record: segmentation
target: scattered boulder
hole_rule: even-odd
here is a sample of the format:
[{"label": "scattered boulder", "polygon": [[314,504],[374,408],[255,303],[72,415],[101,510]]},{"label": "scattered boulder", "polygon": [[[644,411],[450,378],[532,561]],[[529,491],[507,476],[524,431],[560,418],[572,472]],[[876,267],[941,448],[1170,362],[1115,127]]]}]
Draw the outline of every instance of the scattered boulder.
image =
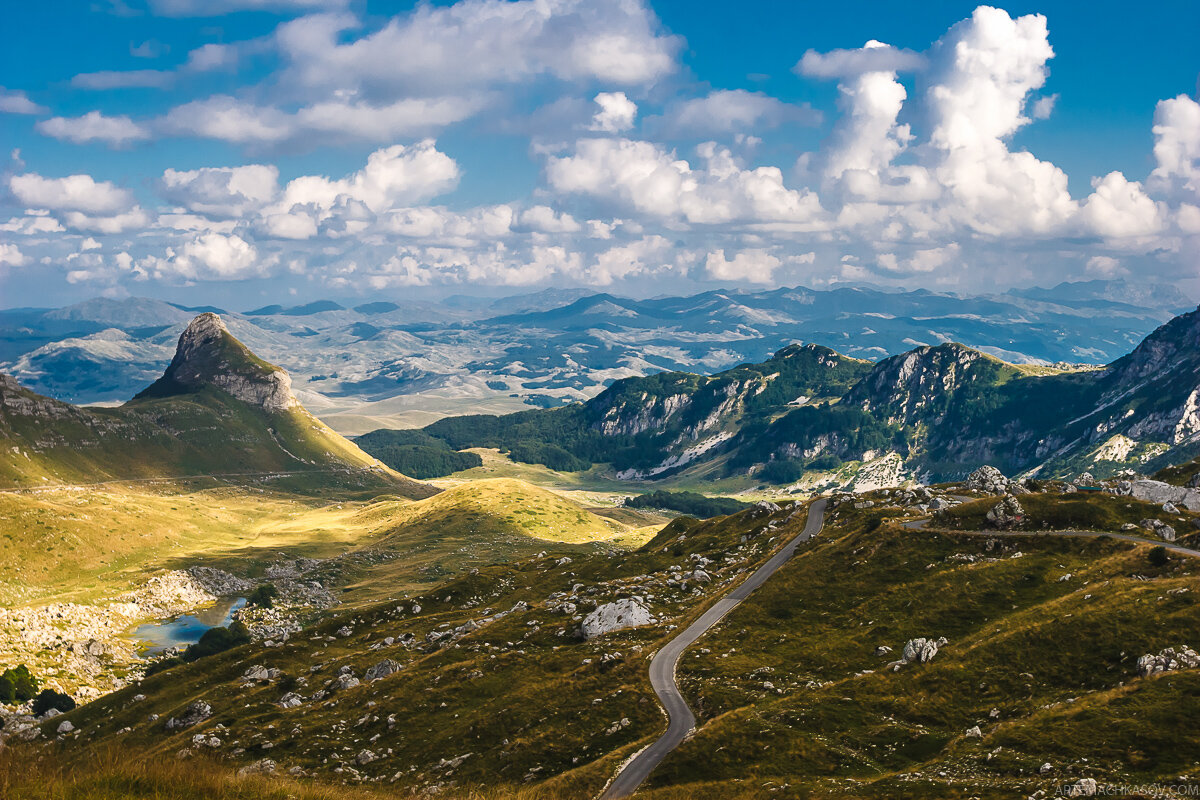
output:
[{"label": "scattered boulder", "polygon": [[237,771],[238,776],[273,774],[277,770],[277,765],[275,761],[269,758],[265,758],[243,767]]},{"label": "scattered boulder", "polygon": [[364,679],[369,683],[400,671],[402,665],[397,662],[390,659],[384,659],[367,670],[364,675]]},{"label": "scattered boulder", "polygon": [[187,706],[183,715],[179,717],[169,717],[166,723],[166,729],[170,731],[184,729],[195,725],[211,717],[213,713],[211,705],[203,701],[194,701]]},{"label": "scattered boulder", "polygon": [[1174,541],[1176,537],[1176,533],[1174,528],[1160,520],[1156,519],[1143,519],[1140,524],[1142,528],[1152,532],[1167,541]]},{"label": "scattered boulder", "polygon": [[1195,489],[1200,489],[1200,472],[1198,472],[1190,479],[1186,482],[1185,487]]},{"label": "scattered boulder", "polygon": [[986,519],[988,526],[1000,530],[1010,530],[1020,524],[1024,518],[1024,510],[1014,496],[1007,494],[1000,502],[987,512]]},{"label": "scattered boulder", "polygon": [[1137,668],[1140,675],[1144,677],[1163,672],[1194,668],[1200,667],[1200,654],[1185,645],[1177,648],[1173,647],[1166,648],[1157,654],[1150,654],[1144,655],[1138,659]]},{"label": "scattered boulder", "polygon": [[340,690],[347,690],[352,689],[360,685],[359,679],[350,672],[346,672],[338,675],[335,680],[333,688]]},{"label": "scattered boulder", "polygon": [[261,665],[253,665],[246,670],[240,680],[246,684],[261,682],[267,682],[277,679],[281,673],[279,669],[275,668],[267,668]]},{"label": "scattered boulder", "polygon": [[609,633],[617,630],[649,624],[653,621],[653,616],[641,597],[634,597],[619,600],[601,605],[585,617],[582,623],[582,630],[585,638],[591,638]]},{"label": "scattered boulder", "polygon": [[1162,505],[1162,509],[1164,513],[1175,515],[1179,515],[1179,509],[1172,503],[1168,501]]},{"label": "scattered boulder", "polygon": [[365,765],[377,760],[379,757],[376,753],[368,749],[364,749],[358,753],[355,759],[356,763],[360,765]]},{"label": "scattered boulder", "polygon": [[1010,493],[1014,483],[996,468],[989,465],[985,465],[972,472],[968,477],[965,485],[967,489],[998,495]]},{"label": "scattered boulder", "polygon": [[947,643],[947,639],[943,637],[936,639],[922,637],[908,640],[904,646],[901,659],[890,664],[894,671],[898,671],[902,667],[907,664],[928,662],[936,656],[940,647]]},{"label": "scattered boulder", "polygon": [[336,636],[340,638],[347,638],[352,635],[353,631],[349,626],[343,626],[336,631]]},{"label": "scattered boulder", "polygon": [[64,720],[57,728],[57,734],[64,734],[73,732],[75,729],[74,725],[68,720]]},{"label": "scattered boulder", "polygon": [[1093,486],[1095,483],[1095,478],[1092,473],[1085,471],[1077,476],[1072,483],[1077,486]]},{"label": "scattered boulder", "polygon": [[966,738],[982,738],[983,734],[981,728],[977,725],[966,730],[964,734]]},{"label": "scattered boulder", "polygon": [[1098,786],[1096,781],[1091,778],[1083,778],[1066,788],[1066,796],[1071,797],[1096,796],[1098,790]]},{"label": "scattered boulder", "polygon": [[279,699],[278,703],[281,707],[286,709],[298,707],[303,704],[303,698],[298,694],[294,692],[288,692]]}]

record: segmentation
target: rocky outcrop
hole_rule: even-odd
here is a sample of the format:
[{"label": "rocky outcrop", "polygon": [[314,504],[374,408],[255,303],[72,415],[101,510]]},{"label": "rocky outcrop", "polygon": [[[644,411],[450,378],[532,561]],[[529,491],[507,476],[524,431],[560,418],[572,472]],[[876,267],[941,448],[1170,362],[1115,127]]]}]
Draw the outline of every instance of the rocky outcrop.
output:
[{"label": "rocky outcrop", "polygon": [[947,639],[943,637],[937,639],[922,637],[908,640],[903,647],[901,659],[888,664],[895,671],[899,671],[904,665],[929,662],[936,656],[940,648],[947,643]]},{"label": "rocky outcrop", "polygon": [[291,379],[285,371],[256,357],[244,345],[231,335],[221,318],[215,313],[207,312],[196,316],[180,336],[175,355],[162,378],[138,396],[153,397],[198,391],[206,386],[216,387],[241,401],[269,412],[279,412],[299,407],[300,403],[291,391]]},{"label": "rocky outcrop", "polygon": [[1200,667],[1200,654],[1186,646],[1165,648],[1157,654],[1146,654],[1139,658],[1137,662],[1138,674],[1144,677],[1164,672],[1195,668]]},{"label": "rocky outcrop", "polygon": [[999,530],[1009,530],[1018,526],[1024,520],[1024,510],[1016,498],[1011,495],[1006,495],[1003,499],[989,510],[986,515],[986,526]]},{"label": "rocky outcrop", "polygon": [[1157,519],[1144,519],[1139,523],[1141,527],[1157,535],[1163,539],[1170,542],[1175,541],[1176,535],[1175,529],[1161,520]]},{"label": "rocky outcrop", "polygon": [[1161,505],[1168,503],[1184,507],[1193,512],[1200,512],[1200,489],[1174,486],[1160,481],[1150,480],[1139,480],[1120,483],[1118,490],[1120,494],[1127,494],[1137,499]]},{"label": "rocky outcrop", "polygon": [[402,665],[397,662],[390,659],[385,659],[367,669],[364,675],[364,679],[369,683],[383,678],[400,671]]},{"label": "rocky outcrop", "polygon": [[977,469],[969,475],[965,483],[965,489],[999,495],[1010,493],[1014,483],[996,468],[989,465],[985,465]]},{"label": "rocky outcrop", "polygon": [[621,599],[601,605],[585,617],[582,623],[583,636],[589,639],[619,630],[649,624],[654,621],[653,615],[640,597]]}]

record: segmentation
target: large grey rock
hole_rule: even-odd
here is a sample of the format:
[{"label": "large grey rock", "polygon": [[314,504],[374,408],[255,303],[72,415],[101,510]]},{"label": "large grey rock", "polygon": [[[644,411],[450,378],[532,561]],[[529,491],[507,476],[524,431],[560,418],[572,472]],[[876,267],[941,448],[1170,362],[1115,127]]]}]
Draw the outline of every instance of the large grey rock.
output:
[{"label": "large grey rock", "polygon": [[650,611],[639,597],[622,599],[601,605],[585,617],[582,624],[583,636],[587,638],[603,635],[617,630],[649,624],[654,620]]},{"label": "large grey rock", "polygon": [[1098,784],[1093,778],[1083,778],[1070,786],[1066,787],[1066,796],[1071,797],[1095,796],[1098,791]]},{"label": "large grey rock", "polygon": [[944,643],[945,639],[937,640],[922,637],[908,640],[903,649],[902,658],[907,663],[923,663],[932,660],[936,655],[940,646],[939,642]]},{"label": "large grey rock", "polygon": [[989,465],[985,465],[972,472],[968,477],[965,485],[967,489],[994,494],[1005,494],[1011,491],[1013,483],[996,468]]},{"label": "large grey rock", "polygon": [[398,672],[401,668],[401,664],[391,659],[384,659],[367,670],[364,675],[364,679],[368,682],[372,682]]},{"label": "large grey rock", "polygon": [[291,390],[291,378],[282,369],[262,367],[262,362],[246,364],[238,351],[245,351],[243,347],[233,339],[224,323],[216,313],[206,312],[195,317],[180,337],[175,355],[164,376],[164,380],[194,390],[208,384],[218,387],[239,400],[272,412],[279,412],[301,405]]},{"label": "large grey rock", "polygon": [[1200,489],[1174,486],[1160,481],[1148,480],[1138,480],[1130,482],[1129,494],[1137,499],[1160,505],[1168,503],[1184,507],[1193,512],[1200,512]]},{"label": "large grey rock", "polygon": [[1011,495],[1006,495],[1003,499],[987,512],[986,519],[988,526],[1001,530],[1009,530],[1020,524],[1024,518],[1024,510],[1016,498]]},{"label": "large grey rock", "polygon": [[1167,541],[1174,541],[1176,537],[1176,533],[1173,527],[1157,519],[1145,519],[1141,521],[1141,527],[1152,532]]},{"label": "large grey rock", "polygon": [[1185,484],[1187,488],[1200,489],[1200,472],[1198,472],[1189,480]]}]

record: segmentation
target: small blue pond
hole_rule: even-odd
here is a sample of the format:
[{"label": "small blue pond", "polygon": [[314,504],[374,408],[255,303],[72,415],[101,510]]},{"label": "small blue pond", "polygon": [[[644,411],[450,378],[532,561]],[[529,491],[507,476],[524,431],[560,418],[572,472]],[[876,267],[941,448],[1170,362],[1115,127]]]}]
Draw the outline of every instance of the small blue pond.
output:
[{"label": "small blue pond", "polygon": [[137,627],[131,634],[141,643],[140,654],[144,657],[155,655],[171,647],[186,646],[197,642],[206,631],[215,627],[228,627],[232,621],[233,613],[246,604],[246,597],[229,597],[218,599],[215,604],[192,614],[182,615],[173,619],[144,624]]}]

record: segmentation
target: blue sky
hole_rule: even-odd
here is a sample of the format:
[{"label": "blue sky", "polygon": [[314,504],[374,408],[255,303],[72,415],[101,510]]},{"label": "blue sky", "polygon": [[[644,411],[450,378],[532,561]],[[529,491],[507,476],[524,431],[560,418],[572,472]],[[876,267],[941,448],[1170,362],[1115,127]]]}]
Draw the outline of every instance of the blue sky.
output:
[{"label": "blue sky", "polygon": [[1200,49],[1200,6],[1194,3],[1017,3],[996,7],[954,2],[902,3],[658,2],[635,0],[466,0],[429,4],[300,0],[98,0],[13,7],[0,37],[0,130],[7,159],[0,171],[0,305],[56,305],[99,294],[252,305],[288,299],[383,297],[580,285],[635,294],[694,291],[717,286],[825,285],[847,281],[964,292],[1095,278],[1163,279],[1200,296]]}]

